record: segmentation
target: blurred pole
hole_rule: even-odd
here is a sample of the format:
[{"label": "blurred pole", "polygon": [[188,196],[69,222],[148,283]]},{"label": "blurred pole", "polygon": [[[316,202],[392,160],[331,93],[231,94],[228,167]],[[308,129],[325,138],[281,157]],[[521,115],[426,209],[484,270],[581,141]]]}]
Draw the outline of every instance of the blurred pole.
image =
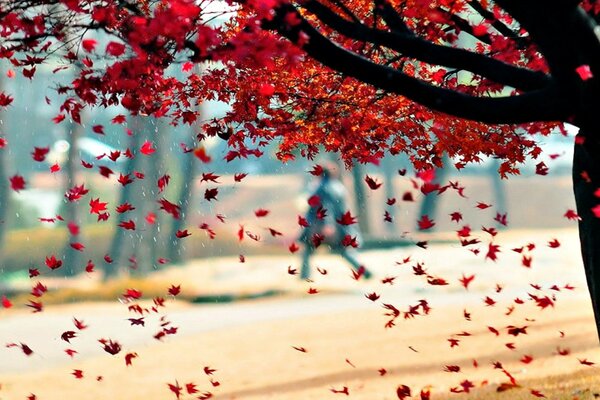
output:
[{"label": "blurred pole", "polygon": [[362,234],[366,236],[371,235],[370,215],[368,207],[368,201],[363,183],[364,174],[363,173],[363,167],[355,161],[353,164],[351,171],[353,180],[353,186],[354,190],[355,202],[357,209],[359,227]]}]

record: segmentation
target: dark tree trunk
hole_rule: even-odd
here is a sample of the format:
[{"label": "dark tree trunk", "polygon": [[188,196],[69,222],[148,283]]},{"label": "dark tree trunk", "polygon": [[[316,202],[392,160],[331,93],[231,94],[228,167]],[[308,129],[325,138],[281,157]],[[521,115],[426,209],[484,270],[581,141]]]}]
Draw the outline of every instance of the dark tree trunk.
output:
[{"label": "dark tree trunk", "polygon": [[573,165],[573,181],[577,212],[581,218],[579,222],[579,233],[584,266],[588,287],[591,297],[597,328],[600,336],[600,219],[594,213],[592,209],[600,204],[600,199],[593,194],[600,186],[600,145],[593,135],[586,136],[582,129],[575,145]]}]

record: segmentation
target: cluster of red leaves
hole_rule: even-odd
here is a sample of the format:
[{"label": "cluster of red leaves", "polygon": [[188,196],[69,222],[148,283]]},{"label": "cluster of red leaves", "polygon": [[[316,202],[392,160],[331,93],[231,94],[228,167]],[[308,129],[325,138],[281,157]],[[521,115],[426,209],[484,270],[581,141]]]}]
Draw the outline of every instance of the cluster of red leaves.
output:
[{"label": "cluster of red leaves", "polygon": [[[132,113],[171,118],[173,123],[195,123],[198,117],[194,107],[205,100],[217,100],[229,103],[231,110],[221,121],[209,121],[205,126],[206,135],[226,137],[232,149],[226,157],[230,160],[263,154],[259,148],[275,137],[281,138],[279,157],[283,160],[294,158],[295,150],[307,157],[314,157],[321,146],[327,151],[339,151],[346,161],[374,162],[386,152],[409,154],[417,170],[440,164],[444,152],[452,157],[459,168],[488,155],[504,159],[499,171],[503,176],[518,172],[515,165],[528,155],[536,157],[540,150],[526,132],[550,133],[550,125],[532,124],[518,131],[511,126],[490,126],[432,112],[401,97],[384,93],[368,85],[340,75],[307,58],[292,44],[260,29],[258,21],[271,18],[280,1],[249,1],[224,9],[225,5],[216,6],[220,13],[230,19],[218,28],[206,22],[215,15],[210,1],[197,5],[186,0],[166,0],[155,6],[143,3],[122,7],[119,1],[73,1],[61,4],[71,24],[60,24],[48,8],[31,6],[15,7],[0,19],[0,56],[33,77],[36,66],[47,61],[50,56],[61,56],[69,63],[81,62],[82,67],[71,84],[60,87],[59,92],[67,95],[54,122],[64,121],[67,116],[79,123],[83,107],[122,105]],[[450,71],[423,63],[413,64],[372,46],[365,46],[360,50],[365,58],[402,69],[404,73],[447,88],[483,96],[499,92],[504,88],[476,75],[466,84]],[[455,13],[467,12],[467,1],[451,1],[440,1],[434,8],[420,1],[408,1],[403,10],[409,27],[422,37],[455,45],[459,31],[446,29]],[[490,44],[481,44],[472,51],[490,55],[506,62],[536,70],[546,70],[545,65],[533,46],[507,39],[484,23],[476,27],[479,34],[488,37]],[[70,40],[84,29],[109,31],[111,38],[105,46],[91,36],[79,42]],[[375,23],[369,2],[354,2],[352,11],[367,24]],[[191,65],[207,60],[220,61],[220,67],[209,67],[201,74],[192,71]],[[357,51],[357,43],[339,35],[332,35],[337,44]],[[183,65],[184,79],[178,79],[168,70],[170,66],[187,59]],[[493,4],[495,18],[509,24],[514,21]],[[8,106],[12,100],[11,94],[0,93],[0,106]],[[249,137],[257,146],[249,149]],[[150,143],[141,153],[152,150]],[[102,135],[102,126],[93,130]],[[290,17],[288,25],[298,23]],[[341,11],[332,3],[333,12]],[[23,40],[33,36],[38,40]]]}]

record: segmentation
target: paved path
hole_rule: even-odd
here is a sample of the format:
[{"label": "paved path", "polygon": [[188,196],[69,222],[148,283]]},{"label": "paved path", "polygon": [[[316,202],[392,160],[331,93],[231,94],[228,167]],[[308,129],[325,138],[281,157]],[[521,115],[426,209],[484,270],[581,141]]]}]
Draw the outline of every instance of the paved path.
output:
[{"label": "paved path", "polygon": [[[390,250],[366,252],[361,255],[379,278],[368,282],[355,282],[348,278],[348,270],[332,266],[327,276],[315,276],[315,283],[297,282],[279,268],[290,259],[254,258],[244,271],[237,264],[228,271],[221,269],[213,275],[216,285],[219,279],[229,280],[232,286],[240,277],[251,280],[272,276],[276,286],[281,279],[292,280],[299,291],[305,292],[308,287],[318,287],[325,292],[312,296],[275,298],[225,304],[211,304],[192,305],[170,302],[161,314],[152,314],[146,318],[146,326],[131,326],[127,318],[137,317],[126,310],[127,306],[118,302],[50,307],[42,313],[14,312],[0,317],[0,343],[25,343],[35,351],[29,358],[16,348],[0,347],[0,374],[18,373],[45,369],[70,362],[70,358],[63,351],[68,348],[76,349],[78,360],[103,355],[98,338],[108,338],[116,340],[123,345],[124,351],[133,347],[138,348],[155,344],[154,334],[159,330],[160,316],[164,315],[178,330],[178,334],[165,340],[175,340],[202,332],[224,330],[230,327],[325,314],[334,314],[345,310],[381,309],[381,304],[368,301],[363,295],[376,290],[383,302],[395,304],[403,309],[425,297],[433,307],[457,303],[459,307],[480,302],[487,295],[492,294],[497,301],[508,300],[518,296],[526,299],[533,283],[548,286],[555,283],[569,283],[580,288],[568,296],[587,296],[579,260],[572,254],[578,250],[576,238],[571,231],[557,234],[563,244],[560,250],[541,245],[535,254],[534,267],[529,269],[520,266],[519,254],[505,254],[494,264],[452,245],[439,245],[419,254],[417,259],[422,260],[431,273],[446,278],[451,284],[447,286],[432,286],[424,284],[424,277],[412,275],[411,264],[400,266],[394,264],[406,250]],[[70,345],[59,338],[64,331],[74,330],[73,317],[83,320],[90,327],[78,333]],[[469,291],[465,291],[456,281],[464,273],[478,276]],[[181,273],[183,283],[192,270],[203,266],[192,265],[169,273],[170,278],[175,279],[174,273]],[[506,253],[511,253],[508,249],[528,239],[519,236],[503,244]],[[398,276],[395,286],[383,285],[379,280],[392,273]],[[340,261],[327,256],[315,260],[323,266]],[[494,291],[496,282],[507,288],[498,295]],[[551,239],[544,234],[540,241]],[[272,272],[276,265],[278,273]]]}]

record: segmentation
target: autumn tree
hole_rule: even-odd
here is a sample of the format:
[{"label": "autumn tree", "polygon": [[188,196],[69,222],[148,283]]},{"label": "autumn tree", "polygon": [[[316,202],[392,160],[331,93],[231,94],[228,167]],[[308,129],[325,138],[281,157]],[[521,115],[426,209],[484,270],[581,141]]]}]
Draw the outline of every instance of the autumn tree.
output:
[{"label": "autumn tree", "polygon": [[[120,105],[132,113],[169,118],[173,124],[198,122],[197,105],[206,100],[219,100],[230,104],[232,110],[220,121],[206,121],[197,139],[220,135],[231,146],[226,160],[262,155],[261,148],[273,138],[280,139],[279,157],[283,160],[293,159],[296,150],[309,159],[321,149],[340,152],[347,162],[372,162],[387,154],[408,153],[417,171],[440,167],[445,153],[461,168],[488,155],[500,159],[499,175],[518,174],[518,163],[541,154],[532,134],[548,135],[568,122],[580,128],[575,145],[573,181],[578,212],[583,258],[597,323],[600,329],[600,213],[596,194],[600,171],[596,155],[600,145],[596,137],[600,66],[600,49],[597,1],[485,0],[230,0],[226,2],[165,0],[131,2],[123,0],[17,0],[0,4],[0,57],[7,59],[26,76],[33,79],[39,64],[54,64],[56,73],[83,65],[72,82],[57,89],[66,97],[53,121],[78,120],[83,107]],[[177,80],[167,69],[178,64],[187,75]],[[167,201],[162,208],[177,219],[178,206]],[[194,63],[209,64],[202,76],[192,73]],[[14,94],[0,93],[0,106],[8,107]]]}]

